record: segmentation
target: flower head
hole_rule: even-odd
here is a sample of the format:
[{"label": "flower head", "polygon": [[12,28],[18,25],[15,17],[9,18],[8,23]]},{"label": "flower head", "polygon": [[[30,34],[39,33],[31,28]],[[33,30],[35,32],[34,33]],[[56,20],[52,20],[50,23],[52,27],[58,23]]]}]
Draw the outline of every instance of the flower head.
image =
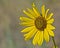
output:
[{"label": "flower head", "polygon": [[34,3],[32,7],[34,8],[30,9],[28,7],[26,12],[24,9],[23,11],[28,17],[29,18],[25,17],[20,17],[20,20],[23,22],[19,24],[22,24],[20,25],[27,26],[26,28],[21,31],[22,32],[26,33],[25,35],[24,33],[25,40],[28,40],[32,38],[33,36],[33,41],[32,41],[34,45],[38,45],[36,44],[41,45],[42,45],[43,41],[46,40],[44,41],[49,42],[49,36],[55,37],[54,36],[54,32],[52,31],[56,28],[53,26],[52,25],[52,24],[54,21],[53,17],[52,19],[53,13],[48,14],[49,9],[45,10],[45,6],[44,4],[41,8],[41,13],[39,12],[35,5]]}]

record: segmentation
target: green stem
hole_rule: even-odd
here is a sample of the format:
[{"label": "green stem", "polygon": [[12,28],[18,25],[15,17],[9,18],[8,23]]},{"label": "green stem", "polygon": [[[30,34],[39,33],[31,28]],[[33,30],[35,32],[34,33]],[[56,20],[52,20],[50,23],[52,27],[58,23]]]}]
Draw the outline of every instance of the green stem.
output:
[{"label": "green stem", "polygon": [[56,48],[56,44],[53,36],[52,39],[55,47]]}]

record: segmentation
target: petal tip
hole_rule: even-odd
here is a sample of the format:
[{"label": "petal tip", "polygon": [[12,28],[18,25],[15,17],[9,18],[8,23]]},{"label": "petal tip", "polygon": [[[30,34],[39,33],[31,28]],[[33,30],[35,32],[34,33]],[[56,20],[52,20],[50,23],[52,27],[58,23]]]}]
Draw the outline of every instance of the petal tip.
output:
[{"label": "petal tip", "polygon": [[42,5],[42,7],[45,7],[45,5]]},{"label": "petal tip", "polygon": [[33,2],[32,6],[34,7],[35,5]]},{"label": "petal tip", "polygon": [[22,11],[25,12],[25,10]]},{"label": "petal tip", "polygon": [[20,16],[20,21],[22,19]]},{"label": "petal tip", "polygon": [[53,13],[50,14],[53,15]]}]

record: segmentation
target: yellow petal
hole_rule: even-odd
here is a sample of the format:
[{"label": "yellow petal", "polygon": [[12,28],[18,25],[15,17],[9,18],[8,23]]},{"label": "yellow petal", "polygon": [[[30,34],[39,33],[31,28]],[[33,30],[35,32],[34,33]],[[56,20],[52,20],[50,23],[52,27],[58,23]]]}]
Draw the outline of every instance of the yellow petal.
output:
[{"label": "yellow petal", "polygon": [[23,36],[25,36],[25,40],[28,40],[34,36],[34,35],[37,31],[37,29],[35,28],[33,29],[28,33]]},{"label": "yellow petal", "polygon": [[54,21],[53,17],[52,19],[48,20],[47,23],[51,23],[51,25]]},{"label": "yellow petal", "polygon": [[46,29],[44,31],[44,39],[47,41],[45,42],[49,42],[49,35]]},{"label": "yellow petal", "polygon": [[48,30],[49,35],[54,37],[54,32],[50,30]]},{"label": "yellow petal", "polygon": [[40,45],[41,46],[43,42],[43,31],[39,31],[39,35],[38,38],[39,36],[38,45]]},{"label": "yellow petal", "polygon": [[47,24],[47,29],[51,29],[54,30],[56,28],[50,24]]},{"label": "yellow petal", "polygon": [[45,15],[45,6],[44,4],[41,8],[43,18]]},{"label": "yellow petal", "polygon": [[33,2],[32,6],[35,7],[35,4]]},{"label": "yellow petal", "polygon": [[34,26],[34,22],[24,22],[20,23],[20,25],[25,26]]},{"label": "yellow petal", "polygon": [[38,18],[39,15],[40,17],[40,15],[34,7],[33,6],[33,10]]},{"label": "yellow petal", "polygon": [[33,26],[29,27],[28,27],[22,30],[21,32],[29,32],[30,31],[35,27]]},{"label": "yellow petal", "polygon": [[49,9],[47,9],[45,15],[45,17],[46,19]]},{"label": "yellow petal", "polygon": [[41,16],[39,12],[34,3],[31,5],[33,6],[33,10],[36,15],[35,14],[36,17]]},{"label": "yellow petal", "polygon": [[53,15],[53,13],[49,14],[49,16],[47,18],[48,21]]},{"label": "yellow petal", "polygon": [[33,19],[34,19],[33,15],[32,15],[24,10],[22,11],[29,17]]},{"label": "yellow petal", "polygon": [[28,8],[27,9],[35,18],[36,16],[36,15],[34,11]]},{"label": "yellow petal", "polygon": [[38,43],[38,37],[39,33],[38,31],[34,37],[33,42],[34,46],[35,45]]},{"label": "yellow petal", "polygon": [[26,17],[20,17],[20,20],[23,21],[29,22],[33,21],[33,20]]}]

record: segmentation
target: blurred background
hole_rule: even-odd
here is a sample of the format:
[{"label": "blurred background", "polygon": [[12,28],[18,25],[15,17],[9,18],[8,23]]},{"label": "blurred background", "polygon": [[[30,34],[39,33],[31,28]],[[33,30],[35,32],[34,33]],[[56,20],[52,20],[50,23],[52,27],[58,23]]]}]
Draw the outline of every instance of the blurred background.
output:
[{"label": "blurred background", "polygon": [[[45,7],[50,9],[51,10],[49,11],[54,13],[54,18],[55,20],[54,25],[56,28],[55,32],[54,30],[55,34],[55,40],[58,47],[59,48],[60,48],[60,0],[0,0],[0,48],[41,48],[37,46],[33,46],[30,40],[26,42],[24,39],[23,34],[20,32],[23,27],[19,25],[20,20],[19,19],[20,16],[24,16],[23,12],[22,11],[24,8],[26,11],[26,8],[31,8],[32,7],[32,3],[34,2],[39,10],[40,10],[41,5],[43,5],[43,4],[47,6]],[[44,47],[47,48],[48,46],[48,48],[52,48],[53,44],[52,40],[50,40],[50,41],[47,45],[47,47]],[[43,48],[43,47],[42,46],[42,48]],[[45,45],[45,46],[46,46],[46,45]]]}]

